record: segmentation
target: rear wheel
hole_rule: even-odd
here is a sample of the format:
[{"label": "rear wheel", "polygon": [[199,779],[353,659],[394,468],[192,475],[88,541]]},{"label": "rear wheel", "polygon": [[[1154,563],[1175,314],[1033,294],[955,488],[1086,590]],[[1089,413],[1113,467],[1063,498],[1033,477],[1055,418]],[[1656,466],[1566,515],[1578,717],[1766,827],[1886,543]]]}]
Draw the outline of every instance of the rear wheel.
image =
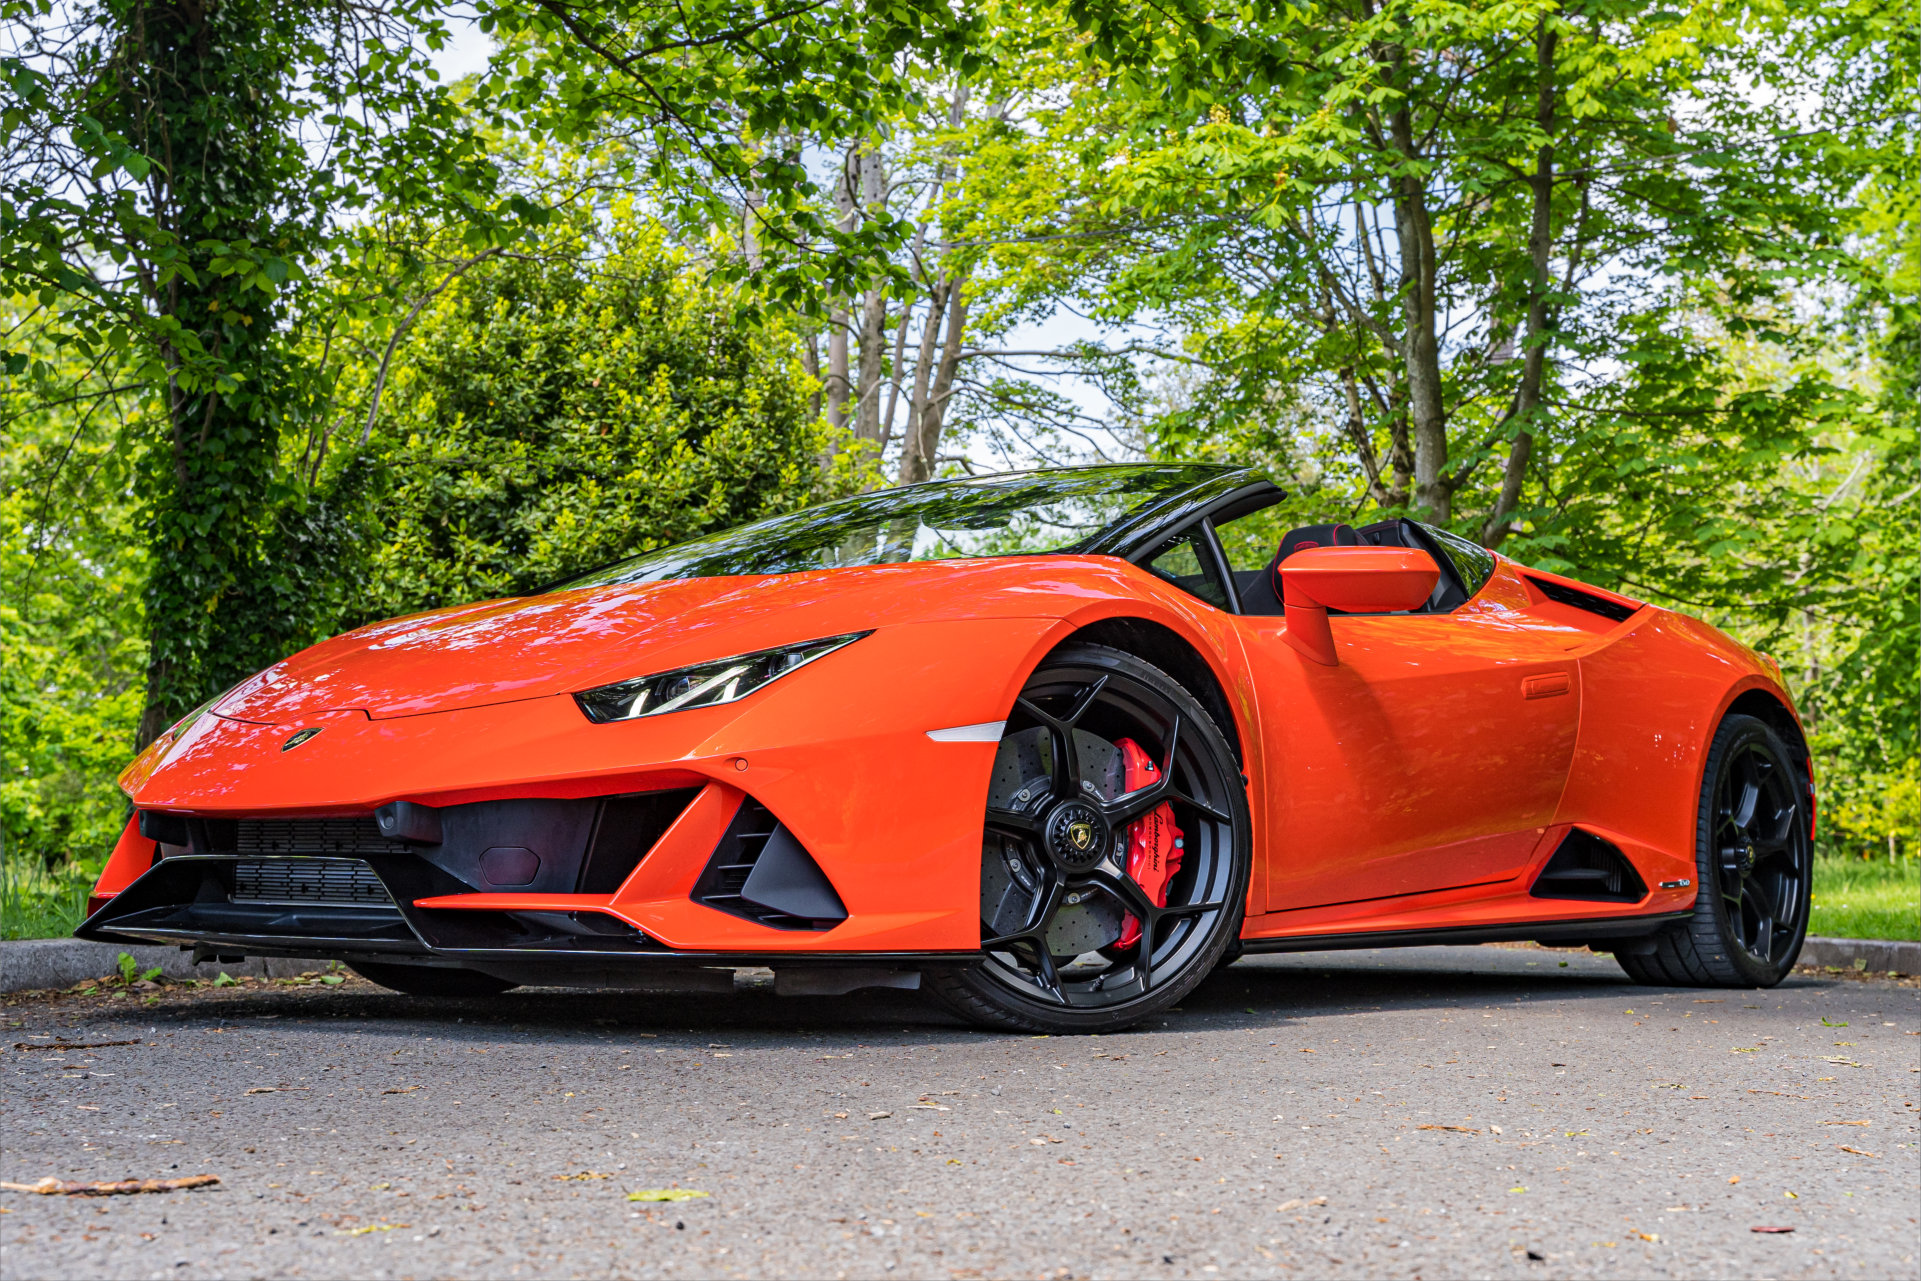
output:
[{"label": "rear wheel", "polygon": [[1031,676],[1007,722],[992,775],[984,833],[981,891],[983,961],[962,970],[928,973],[927,988],[953,1011],[978,1024],[1052,1032],[1092,1032],[1124,1027],[1176,1002],[1202,980],[1238,940],[1247,889],[1250,820],[1238,764],[1220,730],[1187,691],[1158,668],[1121,651],[1088,644],[1059,651]]},{"label": "rear wheel", "polygon": [[1651,951],[1616,954],[1621,965],[1637,983],[1664,985],[1771,988],[1790,972],[1806,935],[1811,891],[1811,854],[1807,784],[1778,733],[1763,720],[1732,714],[1719,727],[1709,753],[1700,801],[1697,834],[1698,891],[1693,916],[1653,936]]},{"label": "rear wheel", "polygon": [[355,972],[375,983],[404,994],[433,997],[481,997],[498,995],[517,986],[513,983],[471,970],[396,963],[361,962],[349,965]]}]

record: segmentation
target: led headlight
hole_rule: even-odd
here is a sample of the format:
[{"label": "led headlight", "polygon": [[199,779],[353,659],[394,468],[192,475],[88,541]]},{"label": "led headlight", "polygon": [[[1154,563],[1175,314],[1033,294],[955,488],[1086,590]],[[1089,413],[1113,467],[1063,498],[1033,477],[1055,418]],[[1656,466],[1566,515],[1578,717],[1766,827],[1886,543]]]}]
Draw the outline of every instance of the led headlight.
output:
[{"label": "led headlight", "polygon": [[746,654],[625,681],[574,694],[577,702],[590,720],[598,724],[736,702],[784,675],[871,633],[862,631]]}]

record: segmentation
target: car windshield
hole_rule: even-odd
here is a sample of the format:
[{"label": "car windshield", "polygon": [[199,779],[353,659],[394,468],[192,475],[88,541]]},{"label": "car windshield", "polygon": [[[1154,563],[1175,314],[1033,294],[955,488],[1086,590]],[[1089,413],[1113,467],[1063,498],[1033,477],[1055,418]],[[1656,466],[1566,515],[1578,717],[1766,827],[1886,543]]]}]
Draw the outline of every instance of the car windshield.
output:
[{"label": "car windshield", "polygon": [[1119,465],[1009,474],[935,482],[854,496],[656,550],[596,571],[563,585],[578,588],[687,578],[770,574],[903,562],[1032,554],[1070,550],[1133,514],[1216,476],[1223,469],[1207,466]]}]

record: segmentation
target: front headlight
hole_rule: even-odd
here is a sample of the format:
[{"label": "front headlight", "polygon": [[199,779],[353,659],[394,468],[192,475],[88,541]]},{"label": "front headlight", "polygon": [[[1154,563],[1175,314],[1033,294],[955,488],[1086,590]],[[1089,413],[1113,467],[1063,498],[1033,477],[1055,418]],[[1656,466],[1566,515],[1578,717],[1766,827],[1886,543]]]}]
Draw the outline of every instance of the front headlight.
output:
[{"label": "front headlight", "polygon": [[591,722],[606,723],[739,701],[785,674],[872,633],[862,631],[745,654],[575,693],[574,698]]}]

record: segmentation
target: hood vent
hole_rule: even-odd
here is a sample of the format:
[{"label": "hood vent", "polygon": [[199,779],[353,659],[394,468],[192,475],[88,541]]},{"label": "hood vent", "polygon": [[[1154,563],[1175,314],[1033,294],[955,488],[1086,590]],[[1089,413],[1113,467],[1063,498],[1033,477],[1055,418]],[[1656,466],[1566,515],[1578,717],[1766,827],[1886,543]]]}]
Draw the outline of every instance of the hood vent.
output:
[{"label": "hood vent", "polygon": [[811,856],[765,806],[750,798],[745,800],[716,847],[692,894],[695,901],[775,928],[825,930],[846,919],[848,913],[830,881]]},{"label": "hood vent", "polygon": [[1627,858],[1616,846],[1585,830],[1574,828],[1569,831],[1535,881],[1530,894],[1535,898],[1624,903],[1638,903],[1647,893],[1646,885]]}]

